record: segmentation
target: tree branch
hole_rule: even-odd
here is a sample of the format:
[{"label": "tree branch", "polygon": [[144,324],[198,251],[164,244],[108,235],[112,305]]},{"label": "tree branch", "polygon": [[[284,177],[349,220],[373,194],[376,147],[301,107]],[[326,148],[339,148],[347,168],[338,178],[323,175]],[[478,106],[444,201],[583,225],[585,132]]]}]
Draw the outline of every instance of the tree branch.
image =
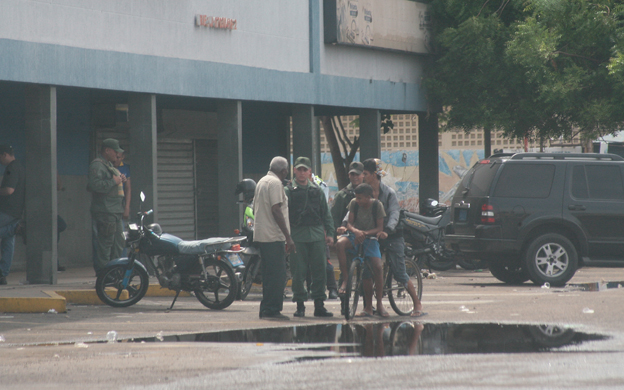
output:
[{"label": "tree branch", "polygon": [[482,11],[489,2],[491,0],[487,0],[482,6],[478,14],[477,13],[477,17],[479,17]]},{"label": "tree branch", "polygon": [[585,59],[594,62],[598,64],[602,62],[601,61],[596,59],[591,58],[575,54],[559,51],[554,51],[553,54],[558,54],[571,57],[575,57]]}]

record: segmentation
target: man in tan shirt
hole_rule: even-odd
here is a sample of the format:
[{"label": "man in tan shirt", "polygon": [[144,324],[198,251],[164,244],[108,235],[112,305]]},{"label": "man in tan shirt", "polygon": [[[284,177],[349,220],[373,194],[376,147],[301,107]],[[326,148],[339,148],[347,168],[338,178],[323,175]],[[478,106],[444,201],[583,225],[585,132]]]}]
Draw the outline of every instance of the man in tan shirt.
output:
[{"label": "man in tan shirt", "polygon": [[261,268],[263,279],[263,296],[260,306],[259,317],[267,319],[290,320],[287,316],[281,314],[283,307],[283,291],[286,284],[286,271],[285,254],[295,250],[295,246],[290,234],[288,211],[288,200],[284,190],[283,181],[288,175],[288,162],[285,158],[277,156],[271,161],[270,170],[257,184],[254,197],[254,212],[255,216],[254,239],[259,245],[262,259]]}]

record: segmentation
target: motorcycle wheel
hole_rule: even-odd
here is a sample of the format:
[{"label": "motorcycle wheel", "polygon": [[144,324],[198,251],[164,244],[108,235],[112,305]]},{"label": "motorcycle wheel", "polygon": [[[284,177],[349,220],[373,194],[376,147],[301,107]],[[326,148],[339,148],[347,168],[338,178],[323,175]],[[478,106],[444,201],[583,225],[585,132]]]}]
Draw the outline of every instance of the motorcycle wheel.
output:
[{"label": "motorcycle wheel", "polygon": [[457,262],[463,269],[468,270],[487,269],[488,267],[488,262],[482,260],[474,259],[468,259],[461,255],[457,256]]},{"label": "motorcycle wheel", "polygon": [[142,299],[146,293],[149,287],[149,277],[147,272],[141,266],[134,266],[130,271],[127,288],[123,288],[122,284],[126,273],[126,265],[118,265],[101,272],[97,278],[96,283],[96,292],[101,301],[110,306],[115,307],[127,307],[136,303]]},{"label": "motorcycle wheel", "polygon": [[247,297],[252,287],[254,280],[259,272],[260,262],[260,256],[253,256],[249,261],[245,270],[243,277],[239,294],[238,299],[243,300]]},{"label": "motorcycle wheel", "polygon": [[425,254],[426,258],[425,257],[424,263],[428,265],[431,270],[440,271],[446,271],[452,269],[455,265],[454,259],[446,258],[441,257],[430,254]]},{"label": "motorcycle wheel", "polygon": [[239,289],[239,285],[233,270],[227,265],[221,261],[210,258],[203,261],[207,272],[207,278],[201,275],[200,286],[194,291],[198,300],[205,306],[211,309],[220,310],[226,308],[231,305],[238,294]]}]

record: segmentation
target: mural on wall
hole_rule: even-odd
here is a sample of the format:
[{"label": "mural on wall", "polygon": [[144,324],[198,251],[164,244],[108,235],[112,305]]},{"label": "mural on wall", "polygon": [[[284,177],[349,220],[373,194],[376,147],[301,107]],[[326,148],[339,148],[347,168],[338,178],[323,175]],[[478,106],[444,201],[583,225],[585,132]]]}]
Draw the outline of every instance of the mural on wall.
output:
[{"label": "mural on wall", "polygon": [[[384,163],[384,170],[388,173],[381,181],[396,191],[402,209],[417,212],[419,201],[418,193],[419,185],[419,151],[395,151],[393,152],[382,152],[381,159]],[[470,167],[484,157],[483,150],[453,150],[439,150],[439,186],[440,190],[439,197],[440,202],[449,204],[461,178],[466,174]],[[329,153],[322,153],[322,177],[329,187],[329,199],[330,203],[338,190],[334,167]],[[359,161],[359,152],[354,159]]]}]

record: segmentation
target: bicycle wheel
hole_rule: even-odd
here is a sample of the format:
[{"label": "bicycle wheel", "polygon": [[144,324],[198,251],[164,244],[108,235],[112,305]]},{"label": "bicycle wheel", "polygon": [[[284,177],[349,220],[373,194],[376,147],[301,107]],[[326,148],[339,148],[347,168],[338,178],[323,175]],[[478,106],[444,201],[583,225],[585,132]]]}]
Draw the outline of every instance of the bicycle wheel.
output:
[{"label": "bicycle wheel", "polygon": [[[411,314],[414,309],[413,301],[406,288],[395,280],[392,268],[390,268],[387,275],[384,290],[393,309],[397,314],[406,316]],[[420,269],[415,261],[406,258],[406,270],[410,280],[414,287],[419,300],[422,298],[422,277]]]},{"label": "bicycle wheel", "polygon": [[347,283],[346,287],[345,296],[343,303],[343,313],[347,320],[354,318],[357,308],[362,286],[362,267],[359,259],[355,258],[351,263],[351,265],[347,279]]}]

